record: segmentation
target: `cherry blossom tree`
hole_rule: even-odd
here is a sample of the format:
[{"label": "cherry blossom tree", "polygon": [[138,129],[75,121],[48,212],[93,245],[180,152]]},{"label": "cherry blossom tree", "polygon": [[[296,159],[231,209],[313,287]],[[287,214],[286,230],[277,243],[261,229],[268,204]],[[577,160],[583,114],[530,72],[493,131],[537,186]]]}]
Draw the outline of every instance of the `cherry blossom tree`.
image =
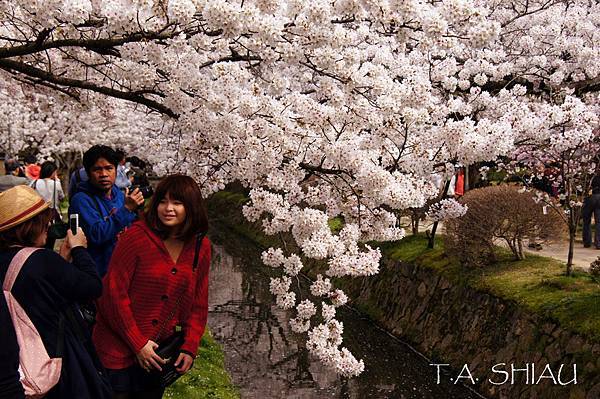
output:
[{"label": "cherry blossom tree", "polygon": [[[563,138],[543,122],[550,109],[577,99],[587,114],[596,112],[598,81],[599,5],[593,1],[550,1],[450,0],[423,2],[412,0],[287,0],[25,0],[18,3],[0,0],[0,71],[8,86],[25,84],[54,91],[58,103],[102,110],[130,109],[123,102],[137,105],[169,127],[155,135],[139,134],[136,141],[155,162],[157,172],[185,171],[201,182],[206,195],[224,188],[228,182],[239,181],[250,190],[251,202],[242,210],[250,221],[261,221],[266,234],[290,233],[301,250],[297,255],[276,247],[264,252],[264,264],[281,268],[283,276],[270,282],[279,306],[297,309],[292,325],[296,332],[308,332],[307,346],[312,353],[344,375],[357,375],[365,366],[341,346],[343,325],[335,319],[335,307],[345,304],[346,295],[332,286],[329,277],[377,274],[381,253],[364,242],[401,239],[405,232],[397,226],[395,211],[423,206],[438,191],[429,178],[435,166],[493,160],[512,151],[515,143],[542,132],[561,142]],[[302,268],[304,257],[325,260],[329,270],[310,287],[316,303],[291,291],[291,282]],[[574,135],[586,135],[598,121],[589,117],[570,129]],[[345,224],[338,234],[329,230],[328,219],[340,216]],[[129,111],[120,113],[125,127],[140,123]],[[82,130],[79,134],[84,142],[92,134]]]},{"label": "cherry blossom tree", "polygon": [[173,128],[173,124],[163,120],[156,114],[149,114],[146,108],[120,100],[102,96],[94,101],[84,104],[64,99],[62,93],[55,93],[51,89],[20,84],[0,86],[0,108],[5,116],[0,122],[0,151],[7,157],[13,157],[22,153],[37,154],[40,159],[54,159],[62,169],[70,170],[85,150],[92,145],[107,142],[130,153],[143,155],[146,149],[147,139],[163,135]]},{"label": "cherry blossom tree", "polygon": [[[567,255],[566,274],[571,276],[573,265],[574,245],[578,227],[582,214],[582,207],[585,197],[590,196],[592,179],[600,168],[600,130],[589,131],[574,129],[574,126],[584,126],[597,119],[596,114],[588,112],[580,101],[571,98],[560,107],[549,108],[553,114],[544,120],[551,125],[540,132],[553,132],[549,134],[542,134],[520,141],[513,154],[513,161],[505,168],[513,175],[522,176],[521,167],[526,167],[532,172],[523,177],[523,183],[530,188],[535,179],[541,180],[545,178],[558,190],[558,201],[547,193],[538,193],[537,199],[560,214],[569,231],[569,246]],[[555,173],[543,175],[546,168],[553,168]]]}]

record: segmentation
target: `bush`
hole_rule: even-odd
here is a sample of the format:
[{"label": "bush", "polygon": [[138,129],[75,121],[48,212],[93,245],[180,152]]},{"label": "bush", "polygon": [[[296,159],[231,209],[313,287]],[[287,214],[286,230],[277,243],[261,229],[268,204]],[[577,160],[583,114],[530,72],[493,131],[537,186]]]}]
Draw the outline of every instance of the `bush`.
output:
[{"label": "bush", "polygon": [[516,260],[524,259],[523,242],[528,237],[542,242],[562,236],[564,229],[564,222],[555,207],[544,207],[542,203],[534,201],[536,190],[524,191],[522,187],[510,185],[499,185],[486,187],[469,191],[462,197],[461,203],[468,205],[468,210],[464,216],[446,222],[447,241],[446,246],[449,252],[460,259],[465,265],[480,266],[495,262],[496,258],[495,248],[497,244],[505,243],[510,249]]}]

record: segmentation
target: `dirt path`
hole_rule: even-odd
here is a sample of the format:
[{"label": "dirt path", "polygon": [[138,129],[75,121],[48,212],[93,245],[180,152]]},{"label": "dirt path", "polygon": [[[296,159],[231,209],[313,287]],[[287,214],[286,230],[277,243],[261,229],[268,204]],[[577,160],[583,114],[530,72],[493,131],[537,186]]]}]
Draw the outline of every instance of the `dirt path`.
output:
[{"label": "dirt path", "polygon": [[[589,270],[590,264],[600,256],[600,250],[594,248],[594,247],[584,249],[582,241],[576,241],[575,244],[574,251],[573,264],[575,268],[579,268],[585,270]],[[568,242],[561,241],[542,245],[543,249],[538,251],[534,250],[529,250],[526,252],[544,256],[554,258],[566,263],[568,252]]]}]

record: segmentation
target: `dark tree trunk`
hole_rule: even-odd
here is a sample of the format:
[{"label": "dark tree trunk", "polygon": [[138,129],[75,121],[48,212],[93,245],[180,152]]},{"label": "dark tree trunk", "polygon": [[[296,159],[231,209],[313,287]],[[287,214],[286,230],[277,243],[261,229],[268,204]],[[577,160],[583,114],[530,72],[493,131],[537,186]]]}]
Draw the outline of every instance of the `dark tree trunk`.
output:
[{"label": "dark tree trunk", "polygon": [[518,238],[518,246],[519,258],[520,260],[525,259],[525,253],[523,250],[523,242],[521,238]]},{"label": "dark tree trunk", "polygon": [[417,212],[416,211],[411,214],[411,222],[412,234],[414,235],[418,234],[418,233],[420,218]]},{"label": "dark tree trunk", "polygon": [[[433,250],[435,242],[435,237],[437,229],[439,222],[436,220],[433,225],[432,228],[431,232],[428,237],[428,248]],[[444,187],[444,189],[439,200],[440,200],[446,197],[450,186],[451,179],[448,179]]]},{"label": "dark tree trunk", "polygon": [[571,277],[573,266],[574,244],[576,236],[576,225],[574,226],[569,226],[569,246],[567,262],[566,271],[566,275]]}]

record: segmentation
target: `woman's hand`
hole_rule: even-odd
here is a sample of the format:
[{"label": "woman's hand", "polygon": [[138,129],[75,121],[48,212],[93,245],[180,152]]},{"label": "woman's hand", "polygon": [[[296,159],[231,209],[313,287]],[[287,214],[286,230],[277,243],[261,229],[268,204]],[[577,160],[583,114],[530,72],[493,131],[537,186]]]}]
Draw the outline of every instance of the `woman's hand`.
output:
[{"label": "woman's hand", "polygon": [[68,245],[67,241],[63,240],[59,250],[59,255],[68,262],[72,262],[71,249]]},{"label": "woman's hand", "polygon": [[66,261],[71,262],[72,260],[71,251],[73,248],[81,246],[87,248],[87,239],[81,228],[78,228],[76,235],[73,235],[70,229],[67,231],[67,235],[65,239],[62,243],[60,248],[59,253]]},{"label": "woman's hand", "polygon": [[138,363],[144,370],[149,371],[153,368],[162,371],[161,365],[165,364],[166,360],[162,359],[160,356],[155,353],[155,349],[159,346],[155,341],[149,340],[146,344],[136,355]]},{"label": "woman's hand", "polygon": [[188,372],[192,365],[194,360],[189,354],[184,353],[180,353],[178,358],[174,365],[175,366],[177,371],[181,374]]},{"label": "woman's hand", "polygon": [[67,242],[69,248],[72,249],[76,247],[81,246],[87,248],[87,239],[83,231],[80,227],[78,227],[77,232],[77,234],[73,235],[70,229],[68,229],[66,239],[65,241]]}]

